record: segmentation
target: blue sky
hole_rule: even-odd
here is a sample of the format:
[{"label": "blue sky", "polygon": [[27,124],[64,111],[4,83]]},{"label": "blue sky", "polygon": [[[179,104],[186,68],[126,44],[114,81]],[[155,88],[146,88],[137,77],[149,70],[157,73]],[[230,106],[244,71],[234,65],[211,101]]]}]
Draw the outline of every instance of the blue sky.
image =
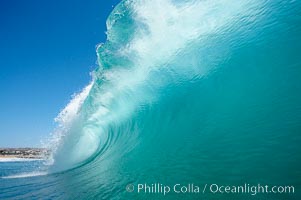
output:
[{"label": "blue sky", "polygon": [[119,0],[92,0],[88,1],[78,0],[55,1],[51,0],[1,0],[0,5],[0,88],[1,93],[0,100],[0,147],[12,147],[39,146],[40,140],[48,136],[55,126],[54,118],[69,101],[72,94],[81,90],[90,80],[89,73],[97,67],[96,60],[95,46],[106,39],[105,30],[106,32],[105,22],[107,17]]}]

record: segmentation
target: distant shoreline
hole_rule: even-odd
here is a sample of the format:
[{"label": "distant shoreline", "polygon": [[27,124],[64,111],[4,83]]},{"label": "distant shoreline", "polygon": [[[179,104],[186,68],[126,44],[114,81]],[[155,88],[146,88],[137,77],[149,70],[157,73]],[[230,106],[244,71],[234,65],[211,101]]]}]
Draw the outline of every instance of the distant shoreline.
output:
[{"label": "distant shoreline", "polygon": [[0,148],[0,159],[44,159],[49,156],[50,152],[51,151],[45,148]]}]

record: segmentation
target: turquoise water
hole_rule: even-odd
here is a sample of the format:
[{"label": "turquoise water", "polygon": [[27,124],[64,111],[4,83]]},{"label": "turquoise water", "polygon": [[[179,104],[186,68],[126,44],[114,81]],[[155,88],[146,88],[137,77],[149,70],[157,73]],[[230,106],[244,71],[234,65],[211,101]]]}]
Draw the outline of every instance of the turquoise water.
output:
[{"label": "turquoise water", "polygon": [[[127,0],[121,2],[114,10],[107,20],[108,36],[106,43],[99,45],[97,49],[99,67],[92,74],[92,82],[76,96],[57,117],[58,127],[53,133],[48,142],[54,153],[46,164],[26,171],[5,174],[6,167],[1,165],[0,198],[27,199],[237,199],[301,199],[301,173],[301,54],[301,1],[265,0],[261,1],[255,0],[233,1],[219,0],[213,1],[179,0]],[[205,184],[209,186],[213,184],[228,186],[245,185],[294,186],[294,193],[260,193],[253,196],[251,192],[243,194],[211,192],[208,187],[203,194]],[[165,195],[161,193],[138,192],[138,184],[157,184],[166,186],[195,184],[201,188],[199,193],[181,193],[171,192]],[[127,184],[133,184],[135,190],[131,192],[126,191]]]}]

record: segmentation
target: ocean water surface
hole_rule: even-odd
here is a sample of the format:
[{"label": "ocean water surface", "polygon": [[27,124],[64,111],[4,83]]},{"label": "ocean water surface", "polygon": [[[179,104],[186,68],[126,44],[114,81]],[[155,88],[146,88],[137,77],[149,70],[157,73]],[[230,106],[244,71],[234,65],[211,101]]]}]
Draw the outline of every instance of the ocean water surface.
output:
[{"label": "ocean water surface", "polygon": [[[107,42],[98,45],[97,52],[99,66],[92,74],[92,82],[74,97],[56,119],[58,126],[49,139],[47,147],[52,149],[53,153],[48,161],[8,162],[0,162],[0,199],[301,199],[301,37],[301,0],[244,0],[240,1],[218,0],[123,0],[112,12],[107,21]],[[205,184],[232,185],[245,185],[294,186],[294,193],[261,193],[254,195],[247,193],[213,193],[208,189],[203,193]],[[181,193],[171,192],[165,195],[159,192],[138,192],[138,184],[155,184],[157,183],[168,186],[193,184],[201,187],[200,193],[187,192]],[[130,185],[135,191],[126,191]]]}]

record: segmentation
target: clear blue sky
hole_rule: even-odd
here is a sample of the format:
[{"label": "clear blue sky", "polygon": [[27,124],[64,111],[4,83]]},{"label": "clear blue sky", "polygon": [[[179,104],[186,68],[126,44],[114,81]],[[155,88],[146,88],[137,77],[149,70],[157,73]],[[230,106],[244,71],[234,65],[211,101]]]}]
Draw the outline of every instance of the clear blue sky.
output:
[{"label": "clear blue sky", "polygon": [[81,90],[90,80],[89,74],[96,66],[96,58],[95,47],[99,42],[104,42],[106,37],[105,33],[106,29],[105,24],[106,19],[112,10],[112,6],[117,4],[120,0],[67,0],[63,1],[43,0],[0,0],[0,7],[0,124],[0,147],[15,147],[38,146],[41,140],[51,132],[55,125],[54,118],[69,101],[72,94]]}]

